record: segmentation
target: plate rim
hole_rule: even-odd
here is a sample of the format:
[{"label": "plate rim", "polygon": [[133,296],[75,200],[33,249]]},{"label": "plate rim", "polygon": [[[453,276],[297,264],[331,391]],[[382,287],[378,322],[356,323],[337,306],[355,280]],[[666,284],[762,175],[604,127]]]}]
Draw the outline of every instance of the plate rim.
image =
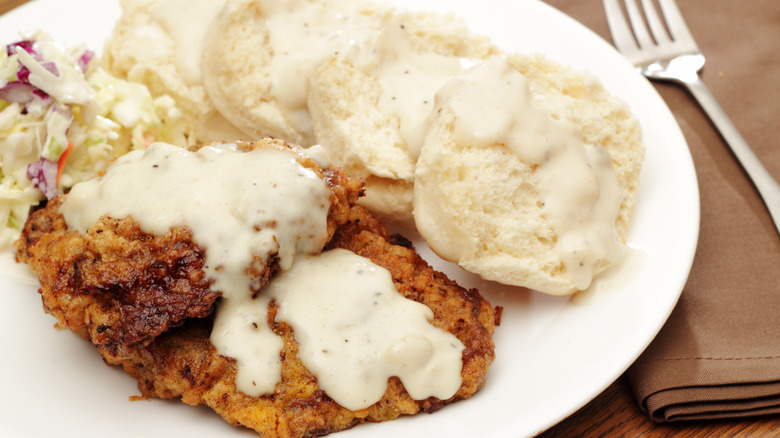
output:
[{"label": "plate rim", "polygon": [[[675,279],[675,289],[679,285],[678,292],[666,296],[667,301],[664,314],[659,316],[657,326],[654,331],[644,333],[643,341],[635,345],[616,362],[627,362],[621,368],[619,373],[615,373],[615,368],[592,380],[591,384],[580,387],[576,402],[571,400],[557,415],[547,418],[545,422],[522,430],[530,435],[536,435],[561,421],[589,402],[616,380],[642,353],[661,329],[673,310],[682,292],[686,280],[692,266],[699,233],[700,212],[698,183],[689,147],[671,111],[658,93],[648,82],[644,93],[648,93],[665,108],[663,116],[673,122],[671,128],[676,131],[669,134],[680,138],[685,147],[688,161],[675,164],[683,167],[682,174],[688,177],[688,184],[683,189],[687,191],[686,198],[695,199],[695,206],[690,206],[689,212],[691,216],[686,218],[686,228],[690,234],[685,234],[689,239],[685,246],[692,247],[686,264],[680,271],[681,278]],[[523,0],[515,3],[536,8],[543,14],[560,14],[557,18],[566,21],[580,32],[591,35],[589,38],[595,37],[600,43],[593,43],[602,46],[601,50],[617,53],[607,42],[578,22],[552,6],[537,0]],[[56,3],[52,0],[34,0],[15,8],[0,16],[0,22],[12,21],[19,16],[32,14],[49,4]],[[77,8],[79,4],[97,3],[97,0],[80,0],[67,4],[71,8]],[[505,434],[512,437],[517,431],[516,424],[507,424]],[[633,70],[626,60],[622,62],[621,70]],[[497,5],[506,4],[508,0],[487,0]],[[453,4],[465,3],[467,0],[455,0]],[[353,431],[340,432],[340,436],[348,436],[348,432]],[[4,283],[7,279],[0,277],[0,283]],[[646,185],[640,183],[640,191]],[[468,400],[460,403],[469,404]],[[360,427],[358,433],[365,428]],[[494,8],[482,6],[487,9]],[[380,427],[386,428],[387,424]],[[609,84],[605,82],[607,89]],[[643,174],[647,171],[643,168]]]}]

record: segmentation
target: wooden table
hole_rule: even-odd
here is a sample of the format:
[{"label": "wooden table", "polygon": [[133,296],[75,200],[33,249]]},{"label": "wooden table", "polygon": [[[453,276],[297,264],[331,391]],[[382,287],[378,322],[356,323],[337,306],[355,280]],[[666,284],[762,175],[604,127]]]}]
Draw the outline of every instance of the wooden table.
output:
[{"label": "wooden table", "polygon": [[13,8],[28,1],[29,0],[0,0],[0,14],[4,13]]},{"label": "wooden table", "polygon": [[[621,377],[602,393],[577,412],[542,434],[539,437],[616,437],[620,436],[631,437],[639,436],[648,437],[767,437],[780,435],[780,417],[767,417],[742,420],[729,420],[676,424],[657,424],[651,421],[639,408],[625,379]],[[595,1],[563,0],[547,0],[551,4],[577,18],[578,12],[585,8],[601,8],[600,3]],[[1,14],[29,0],[0,0],[0,14]],[[608,38],[605,22],[600,24],[584,23],[603,36]],[[663,92],[677,92],[667,90]]]}]

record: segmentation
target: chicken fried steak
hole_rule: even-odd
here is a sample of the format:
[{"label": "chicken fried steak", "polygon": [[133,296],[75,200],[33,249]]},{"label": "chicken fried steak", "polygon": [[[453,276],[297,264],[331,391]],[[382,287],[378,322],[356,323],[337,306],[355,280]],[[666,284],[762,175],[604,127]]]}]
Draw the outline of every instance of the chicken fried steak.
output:
[{"label": "chicken fried steak", "polygon": [[188,405],[208,405],[231,424],[253,429],[265,437],[296,437],[319,436],[349,428],[361,423],[387,421],[405,415],[436,411],[445,404],[470,397],[484,385],[488,368],[494,359],[493,332],[498,314],[476,290],[465,290],[440,273],[434,271],[401,237],[390,237],[384,225],[360,207],[354,207],[349,221],[338,229],[329,247],[350,250],[389,270],[396,288],[404,297],[425,304],[434,312],[433,325],[455,335],[465,346],[462,355],[462,383],[455,395],[445,401],[432,397],[420,400],[412,400],[398,377],[391,377],[381,400],[365,409],[349,410],[334,402],[320,387],[317,379],[304,365],[299,357],[299,346],[292,326],[275,318],[279,309],[273,301],[270,306],[267,321],[272,330],[283,339],[281,380],[272,394],[258,397],[248,396],[236,389],[237,362],[219,354],[209,340],[211,328],[210,319],[191,319],[182,326],[170,330],[147,345],[136,349],[133,357],[116,357],[109,351],[101,351],[107,363],[121,365],[131,375],[139,380],[139,388],[144,397],[179,398]]},{"label": "chicken fried steak", "polygon": [[[206,250],[193,239],[193,234],[187,226],[175,226],[163,234],[154,235],[143,231],[140,224],[131,217],[119,218],[103,216],[83,234],[69,227],[59,209],[68,194],[54,199],[30,216],[16,245],[17,261],[28,263],[40,279],[40,290],[45,310],[57,318],[58,322],[113,355],[129,351],[131,347],[145,344],[170,328],[182,324],[186,319],[205,317],[213,311],[213,305],[222,292],[214,289],[204,269]],[[330,189],[330,205],[327,221],[329,236],[346,220],[350,209],[361,194],[363,187],[361,180],[350,178],[338,169],[322,169],[310,159],[298,154],[296,159],[303,166],[316,172]],[[252,288],[255,292],[264,286],[271,274],[278,269],[279,254],[270,254],[266,257],[255,257],[245,273],[253,279]],[[282,141],[265,139],[254,143],[236,143],[237,148],[245,152],[260,148],[290,149]]]},{"label": "chicken fried steak", "polygon": [[[62,324],[94,344],[108,365],[120,365],[137,380],[143,397],[178,398],[188,404],[209,406],[231,424],[247,427],[266,437],[320,436],[367,422],[388,421],[403,415],[437,411],[446,403],[468,398],[483,386],[494,355],[492,336],[499,314],[476,290],[466,290],[431,268],[402,237],[391,237],[383,223],[355,204],[363,189],[362,180],[350,178],[337,169],[325,169],[279,141],[267,139],[256,144],[230,144],[188,151],[159,143],[120,158],[98,179],[81,184],[30,216],[17,247],[17,260],[27,262],[39,276],[44,308]],[[162,188],[166,190],[127,207],[121,198],[129,186],[134,194]]]}]

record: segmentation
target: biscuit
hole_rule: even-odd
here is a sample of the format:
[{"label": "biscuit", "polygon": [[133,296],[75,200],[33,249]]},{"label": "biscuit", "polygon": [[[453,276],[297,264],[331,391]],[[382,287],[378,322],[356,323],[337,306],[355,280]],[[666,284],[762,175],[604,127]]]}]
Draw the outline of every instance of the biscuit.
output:
[{"label": "biscuit", "polygon": [[311,78],[307,102],[317,142],[328,151],[334,164],[343,167],[350,173],[367,179],[366,196],[360,203],[385,220],[396,224],[412,225],[412,190],[415,165],[427,124],[426,120],[431,108],[436,90],[453,75],[462,71],[464,62],[478,62],[499,52],[487,39],[471,35],[462,22],[447,15],[404,11],[385,16],[372,43],[372,56],[357,59],[339,56],[332,57],[318,66]]},{"label": "biscuit", "polygon": [[221,113],[244,131],[256,136],[275,136],[306,147],[315,143],[306,102],[309,77],[316,66],[336,51],[349,48],[359,51],[365,47],[365,41],[375,32],[377,20],[381,20],[383,10],[369,2],[338,0],[315,1],[307,0],[291,0],[268,2],[257,0],[231,0],[211,27],[203,55],[203,73],[206,90]]},{"label": "biscuit", "polygon": [[[437,254],[486,279],[529,288],[556,295],[569,294],[586,287],[592,277],[616,260],[594,243],[587,249],[597,251],[591,264],[584,267],[586,280],[575,274],[578,268],[567,265],[556,245],[566,237],[556,226],[544,204],[553,200],[543,197],[538,174],[539,162],[526,161],[505,144],[477,145],[466,142],[456,135],[458,117],[445,103],[437,102],[440,110],[432,123],[416,165],[413,206],[416,228]],[[620,192],[614,199],[614,234],[624,240],[633,207],[644,151],[640,126],[625,104],[609,94],[592,74],[577,71],[539,56],[512,55],[507,62],[524,77],[534,106],[547,117],[573,125],[580,133],[583,146],[594,145],[588,150],[608,152],[607,163]],[[589,199],[584,204],[571,207],[580,211],[592,209],[597,201]],[[481,102],[472,102],[478,108]]]},{"label": "biscuit", "polygon": [[[182,20],[190,16],[186,12],[186,2],[180,5],[175,2],[156,2],[152,0],[121,0],[122,14],[105,45],[101,62],[106,70],[117,77],[144,84],[154,97],[167,95],[175,100],[183,114],[183,122],[190,127],[189,144],[215,140],[247,138],[246,134],[236,128],[216,110],[202,83],[200,68],[196,54],[190,59],[184,59],[183,53],[189,52],[178,38],[176,25],[166,22],[164,5],[181,6],[184,10]],[[187,23],[189,36],[194,39],[206,34],[202,23]],[[220,2],[216,1],[212,9],[203,14],[193,14],[206,22],[218,13]],[[192,51],[197,51],[198,47],[193,47]]]}]

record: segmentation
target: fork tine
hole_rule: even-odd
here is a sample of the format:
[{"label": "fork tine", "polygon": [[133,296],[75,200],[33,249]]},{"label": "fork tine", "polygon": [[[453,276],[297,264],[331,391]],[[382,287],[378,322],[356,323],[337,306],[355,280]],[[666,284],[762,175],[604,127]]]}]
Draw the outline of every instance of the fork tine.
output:
[{"label": "fork tine", "polygon": [[632,32],[629,27],[618,0],[603,0],[606,16],[611,33],[613,41],[618,50],[625,56],[629,58],[638,52],[638,47],[636,43]]},{"label": "fork tine", "polygon": [[698,47],[683,18],[674,0],[659,0],[659,4],[668,26],[669,32],[673,40],[685,50],[694,52],[698,52]]},{"label": "fork tine", "polygon": [[666,27],[660,19],[652,0],[642,0],[642,4],[649,27],[654,39],[658,45],[669,43],[670,39]]},{"label": "fork tine", "polygon": [[640,48],[645,48],[653,46],[654,42],[649,34],[644,21],[643,15],[638,6],[635,0],[624,0],[629,20],[633,29],[634,34]]}]

